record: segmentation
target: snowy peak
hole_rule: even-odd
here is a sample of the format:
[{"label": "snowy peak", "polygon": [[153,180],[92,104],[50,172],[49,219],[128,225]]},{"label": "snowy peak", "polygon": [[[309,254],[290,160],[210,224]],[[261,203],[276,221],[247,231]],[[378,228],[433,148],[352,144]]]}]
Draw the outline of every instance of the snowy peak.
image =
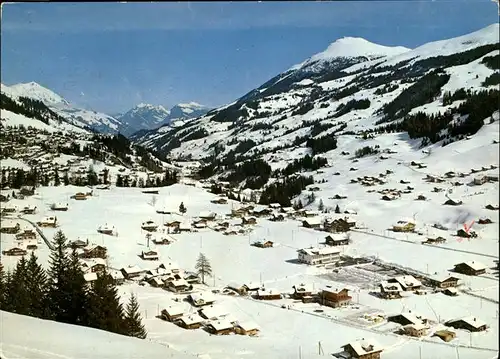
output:
[{"label": "snowy peak", "polygon": [[188,103],[183,103],[175,105],[170,111],[170,119],[189,118],[200,116],[208,112],[208,108],[198,103],[194,102],[190,102]]},{"label": "snowy peak", "polygon": [[21,83],[10,86],[6,86],[2,84],[1,91],[11,97],[16,99],[20,97],[27,97],[38,100],[42,102],[48,106],[69,106],[69,102],[59,95],[35,82],[31,82],[27,83]]},{"label": "snowy peak", "polygon": [[156,105],[141,103],[130,110],[120,117],[119,119],[122,123],[127,125],[130,129],[125,135],[129,135],[138,130],[143,129],[152,129],[158,127],[168,118],[170,111],[160,105],[156,106]]}]

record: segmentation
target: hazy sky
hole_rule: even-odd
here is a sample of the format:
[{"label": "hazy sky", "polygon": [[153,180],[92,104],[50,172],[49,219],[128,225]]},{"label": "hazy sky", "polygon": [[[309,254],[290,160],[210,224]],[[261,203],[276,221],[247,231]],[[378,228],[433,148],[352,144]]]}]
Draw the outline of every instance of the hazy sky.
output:
[{"label": "hazy sky", "polygon": [[490,0],[419,1],[263,2],[110,3],[29,3],[3,4],[1,24],[1,80],[5,85],[34,81],[53,90],[75,104],[110,113],[125,111],[141,102],[164,105],[170,107],[177,103],[194,101],[214,107],[230,102],[279,73],[321,51],[337,39],[346,36],[363,37],[370,41],[384,45],[400,45],[412,48],[428,42],[462,35],[482,28],[498,21],[498,6]]}]

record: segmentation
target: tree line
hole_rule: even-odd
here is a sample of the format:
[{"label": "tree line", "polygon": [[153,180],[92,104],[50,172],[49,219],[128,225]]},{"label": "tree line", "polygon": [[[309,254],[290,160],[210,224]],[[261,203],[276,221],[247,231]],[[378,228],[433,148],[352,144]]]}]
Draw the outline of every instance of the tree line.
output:
[{"label": "tree line", "polygon": [[137,299],[133,294],[125,307],[120,303],[115,282],[109,274],[105,272],[97,275],[97,280],[90,283],[86,282],[78,256],[75,250],[68,254],[67,238],[62,231],[58,231],[53,238],[54,248],[51,252],[47,271],[37,262],[37,258],[33,252],[28,260],[23,256],[18,262],[14,270],[5,272],[0,266],[0,309],[6,311],[64,323],[90,327],[139,338],[146,338],[147,333],[142,323]]}]

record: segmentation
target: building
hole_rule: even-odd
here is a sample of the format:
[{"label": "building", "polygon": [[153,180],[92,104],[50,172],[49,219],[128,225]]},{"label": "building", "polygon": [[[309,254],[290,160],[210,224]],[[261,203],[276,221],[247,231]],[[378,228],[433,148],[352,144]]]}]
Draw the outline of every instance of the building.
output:
[{"label": "building", "polygon": [[409,324],[403,327],[403,333],[410,336],[417,337],[425,336],[427,333],[428,327],[425,325],[421,323],[417,324]]},{"label": "building", "polygon": [[348,359],[352,358],[367,359],[379,359],[381,353],[383,349],[377,342],[372,339],[367,340],[363,339],[364,340],[349,343],[341,347],[344,352],[337,354],[337,358]]},{"label": "building", "polygon": [[308,228],[317,229],[321,227],[321,218],[319,217],[311,217],[313,218],[308,218],[302,221],[303,227]]},{"label": "building", "polygon": [[215,301],[215,296],[210,292],[202,292],[198,293],[193,293],[188,296],[188,300],[196,307],[200,307],[206,305],[210,305],[214,303]]},{"label": "building", "polygon": [[387,317],[387,321],[397,323],[403,326],[412,325],[427,324],[428,320],[419,314],[413,313],[410,311],[406,313],[395,314],[397,315],[391,315]]},{"label": "building", "polygon": [[2,220],[0,224],[0,233],[13,234],[15,234],[19,232],[20,230],[20,224],[16,222],[12,221],[10,221]]},{"label": "building", "polygon": [[259,329],[259,328],[256,323],[250,322],[236,322],[234,326],[234,331],[236,334],[243,335],[254,336],[258,335]]},{"label": "building", "polygon": [[463,262],[455,265],[454,267],[454,271],[461,274],[477,276],[478,275],[485,274],[486,272],[486,266],[476,261],[470,261],[466,262]]},{"label": "building", "polygon": [[443,340],[443,341],[448,342],[452,340],[456,337],[456,333],[445,329],[446,330],[439,330],[435,332],[432,336],[436,336]]},{"label": "building", "polygon": [[404,291],[413,291],[418,289],[421,288],[422,284],[419,280],[410,275],[402,275],[404,276],[399,276],[392,278],[387,281],[390,283],[398,283]]},{"label": "building", "polygon": [[301,300],[307,297],[312,297],[312,295],[313,289],[308,286],[302,283],[300,285],[296,286],[295,285],[292,287],[294,291],[292,295],[293,299],[297,299]]},{"label": "building", "polygon": [[332,234],[325,237],[325,241],[326,245],[333,246],[348,245],[349,243],[349,236],[346,234]]},{"label": "building", "polygon": [[227,319],[225,320],[220,320],[211,322],[208,324],[206,326],[207,331],[212,334],[217,335],[227,335],[235,331],[232,323],[228,320]]},{"label": "building", "polygon": [[255,295],[254,297],[255,299],[264,300],[276,300],[281,299],[281,294],[278,290],[274,289],[259,289]]},{"label": "building", "polygon": [[314,248],[310,247],[312,248],[307,248],[298,250],[298,262],[310,265],[315,265],[337,263],[340,259],[340,251],[334,248],[329,247],[319,248]]},{"label": "building", "polygon": [[123,275],[125,279],[129,279],[136,278],[140,276],[144,273],[144,270],[137,266],[128,266],[130,267],[125,267],[120,270]]},{"label": "building", "polygon": [[179,305],[169,305],[161,311],[161,318],[168,321],[172,322],[179,318],[183,316],[184,312],[184,309]]},{"label": "building", "polygon": [[203,320],[199,315],[195,314],[191,314],[187,316],[182,316],[174,321],[179,326],[185,329],[197,329],[201,327]]},{"label": "building", "polygon": [[321,290],[319,294],[319,301],[321,305],[323,305],[335,308],[343,306],[347,306],[351,301],[352,297],[348,295],[348,288],[341,288],[343,289],[338,288],[336,289],[329,286]]},{"label": "building", "polygon": [[401,298],[401,292],[404,290],[400,287],[402,286],[398,283],[391,283],[387,281],[384,281],[380,283],[380,296],[385,299],[392,299]]},{"label": "building", "polygon": [[27,250],[21,247],[13,247],[15,248],[10,248],[12,249],[2,251],[2,254],[8,256],[22,256],[27,255]]},{"label": "building", "polygon": [[413,232],[415,228],[415,222],[412,220],[399,220],[395,225],[394,223],[392,230],[395,232]]},{"label": "building", "polygon": [[471,332],[477,332],[486,330],[488,326],[485,322],[472,316],[463,318],[450,320],[446,322],[445,325],[457,329],[463,329],[467,330]]},{"label": "building", "polygon": [[105,259],[107,256],[107,248],[100,245],[93,245],[87,248],[83,248],[83,253],[79,256],[82,258],[101,258]]},{"label": "building", "polygon": [[253,243],[253,246],[261,248],[269,248],[273,247],[273,242],[271,241],[266,241],[264,242],[258,241]]},{"label": "building", "polygon": [[257,218],[253,216],[247,217],[244,216],[240,219],[242,219],[242,225],[253,225],[257,224]]},{"label": "building", "polygon": [[457,287],[459,279],[459,278],[454,277],[447,274],[438,274],[436,273],[428,278],[429,282],[434,286],[438,288],[444,288]]},{"label": "building", "polygon": [[54,228],[57,227],[57,217],[53,216],[47,216],[42,220],[36,223],[40,227],[50,227]]},{"label": "building", "polygon": [[144,260],[157,260],[159,259],[159,255],[158,252],[153,250],[148,250],[150,251],[142,251],[141,254],[141,258]]}]

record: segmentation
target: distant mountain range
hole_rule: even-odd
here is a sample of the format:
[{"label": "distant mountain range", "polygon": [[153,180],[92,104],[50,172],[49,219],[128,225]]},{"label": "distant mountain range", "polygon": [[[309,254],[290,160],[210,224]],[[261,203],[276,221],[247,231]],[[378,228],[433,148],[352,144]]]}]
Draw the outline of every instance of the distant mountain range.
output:
[{"label": "distant mountain range", "polygon": [[123,114],[117,114],[111,115],[82,108],[72,104],[61,96],[35,82],[30,82],[7,86],[1,83],[1,92],[13,99],[17,99],[20,97],[26,97],[41,101],[52,110],[65,119],[68,123],[81,128],[90,128],[98,132],[114,134],[120,132],[127,137],[140,130],[150,130],[179,121],[183,124],[188,120],[205,114],[209,109],[204,106],[194,102],[176,105],[169,110],[162,106],[158,106],[147,104],[140,104]]}]

